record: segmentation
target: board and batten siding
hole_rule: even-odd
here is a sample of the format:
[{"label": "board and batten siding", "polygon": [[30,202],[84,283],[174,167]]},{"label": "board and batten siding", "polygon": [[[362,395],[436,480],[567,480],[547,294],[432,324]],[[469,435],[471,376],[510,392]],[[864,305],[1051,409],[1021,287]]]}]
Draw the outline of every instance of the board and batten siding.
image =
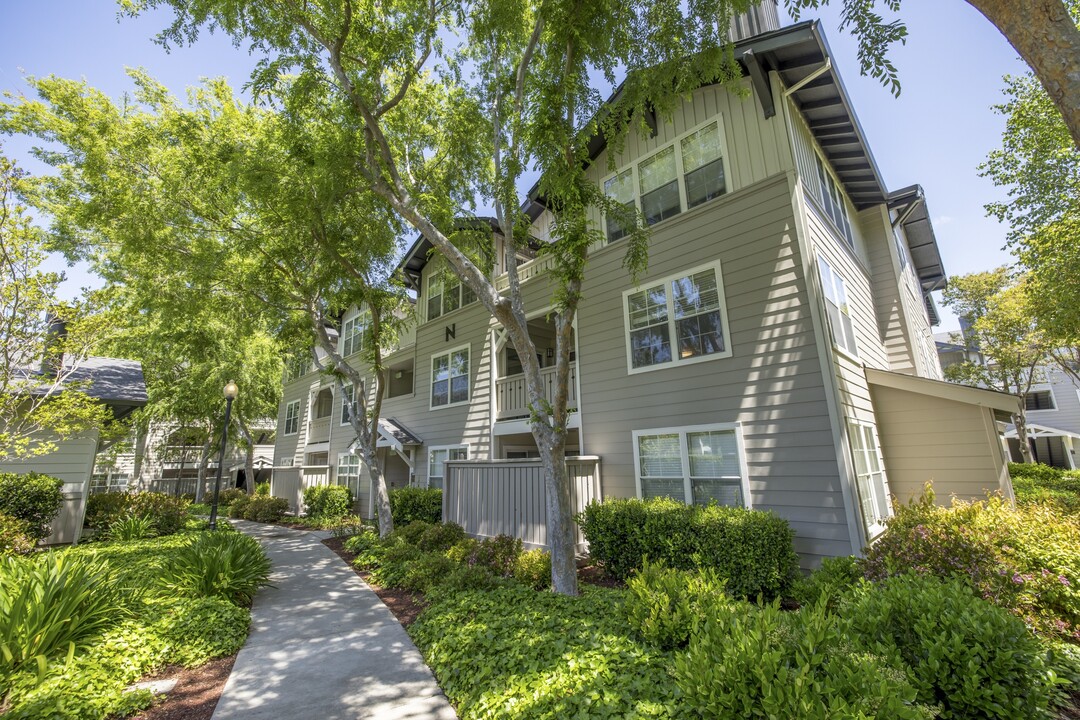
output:
[{"label": "board and batten siding", "polygon": [[733,352],[732,357],[632,374],[628,373],[623,292],[635,286],[622,266],[623,248],[617,243],[595,253],[590,260],[579,317],[579,364],[584,452],[602,457],[604,495],[611,498],[636,495],[632,431],[717,423],[739,423],[745,445],[751,501],[754,508],[773,510],[789,521],[796,534],[795,546],[808,568],[821,557],[850,554],[852,550],[828,409],[797,237],[789,175],[784,174],[756,184],[661,223],[653,228],[648,269],[638,285],[716,260],[721,263],[729,324],[726,337]]},{"label": "board and batten siding", "polygon": [[871,388],[877,410],[878,430],[891,493],[904,503],[921,495],[927,482],[933,482],[938,502],[948,504],[951,495],[967,500],[985,499],[988,492],[1000,491],[1006,461],[991,410],[977,405],[876,385]]},{"label": "board and batten siding", "polygon": [[34,472],[58,478],[63,481],[62,491],[64,499],[59,515],[51,524],[52,532],[43,542],[47,544],[61,544],[77,542],[81,536],[86,500],[98,446],[98,432],[92,431],[85,434],[64,440],[54,439],[56,450],[50,453],[29,458],[7,460],[0,464],[0,472],[22,474]]}]

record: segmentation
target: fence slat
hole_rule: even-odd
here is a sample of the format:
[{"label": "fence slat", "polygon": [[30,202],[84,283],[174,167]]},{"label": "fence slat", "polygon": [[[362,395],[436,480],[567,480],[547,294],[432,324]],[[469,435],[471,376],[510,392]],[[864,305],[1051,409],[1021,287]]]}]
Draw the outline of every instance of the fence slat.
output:
[{"label": "fence slat", "polygon": [[[543,468],[539,460],[489,461],[454,460],[446,463],[443,492],[443,520],[462,525],[468,534],[477,537],[490,537],[505,533],[520,538],[527,547],[547,547],[546,498]],[[571,510],[576,515],[590,502],[602,500],[602,486],[600,480],[600,458],[593,456],[567,458],[567,471],[571,492]],[[580,529],[575,526],[575,538],[579,552],[587,546]]]}]

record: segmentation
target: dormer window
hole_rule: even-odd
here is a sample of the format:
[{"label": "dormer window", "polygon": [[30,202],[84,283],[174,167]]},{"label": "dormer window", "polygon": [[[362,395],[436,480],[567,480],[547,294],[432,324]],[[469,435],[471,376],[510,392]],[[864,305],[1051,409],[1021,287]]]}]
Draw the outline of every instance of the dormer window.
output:
[{"label": "dormer window", "polygon": [[[668,219],[725,193],[727,189],[723,157],[722,127],[718,118],[692,131],[628,168],[621,170],[603,182],[604,192],[610,198],[631,210],[639,210],[649,225]],[[616,217],[606,217],[607,242],[613,242],[626,236],[629,229]]]},{"label": "dormer window", "polygon": [[427,319],[432,320],[476,301],[476,295],[455,275],[446,268],[432,273],[426,278],[427,294]]}]

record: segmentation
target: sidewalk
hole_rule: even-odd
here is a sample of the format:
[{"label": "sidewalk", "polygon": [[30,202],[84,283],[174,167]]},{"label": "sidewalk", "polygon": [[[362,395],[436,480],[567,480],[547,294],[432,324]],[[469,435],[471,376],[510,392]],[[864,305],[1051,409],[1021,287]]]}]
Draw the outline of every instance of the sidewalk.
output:
[{"label": "sidewalk", "polygon": [[252,631],[237,658],[212,720],[284,720],[288,718],[322,720],[369,718],[380,720],[453,719],[457,717],[407,634],[374,592],[312,533],[277,526],[231,520],[238,529],[260,540],[273,564],[271,587],[261,589],[252,607]]}]

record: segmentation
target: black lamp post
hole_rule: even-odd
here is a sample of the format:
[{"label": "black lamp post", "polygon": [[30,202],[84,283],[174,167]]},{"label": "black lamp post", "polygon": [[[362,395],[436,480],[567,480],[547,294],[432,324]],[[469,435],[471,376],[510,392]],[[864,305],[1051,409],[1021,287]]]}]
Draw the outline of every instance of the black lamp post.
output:
[{"label": "black lamp post", "polygon": [[216,475],[209,527],[211,531],[216,530],[219,494],[228,434],[228,428],[230,423],[232,402],[238,396],[238,386],[231,380],[225,387],[223,393],[226,400],[226,410],[218,466]]}]

